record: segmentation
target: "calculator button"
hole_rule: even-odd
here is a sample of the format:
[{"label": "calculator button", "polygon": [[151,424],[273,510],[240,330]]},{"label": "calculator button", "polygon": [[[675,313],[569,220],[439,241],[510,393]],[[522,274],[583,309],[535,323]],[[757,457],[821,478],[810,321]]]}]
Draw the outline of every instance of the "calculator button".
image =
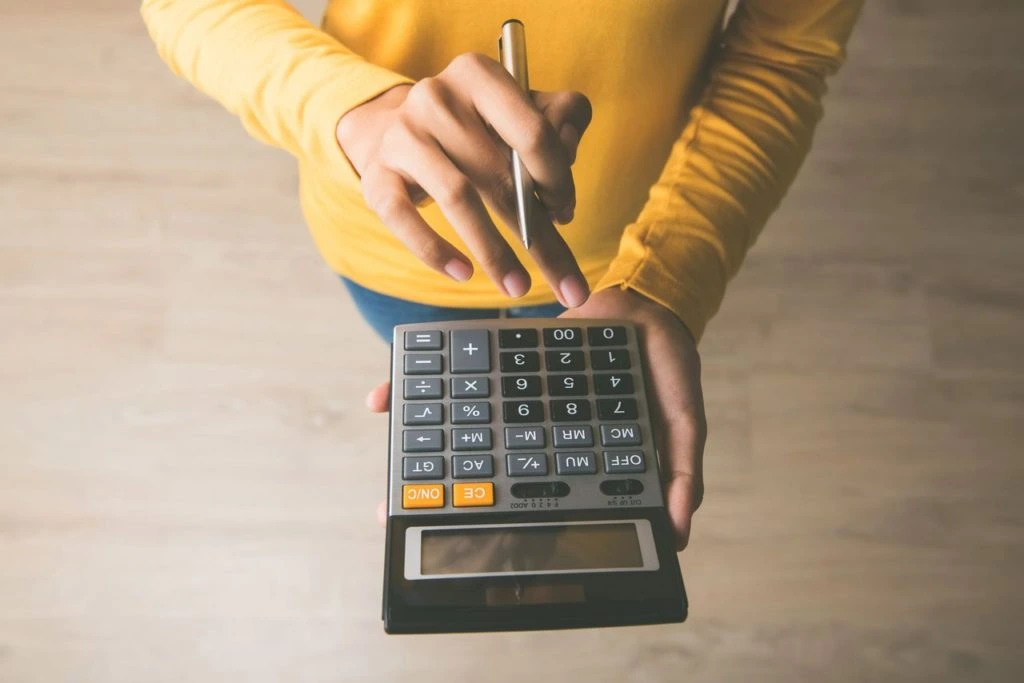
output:
[{"label": "calculator button", "polygon": [[593,435],[591,425],[557,425],[552,427],[554,447],[585,447],[593,445]]},{"label": "calculator button", "polygon": [[409,457],[403,457],[403,479],[409,480],[426,479],[441,479],[444,475],[444,460],[443,456],[411,456]]},{"label": "calculator button", "polygon": [[403,430],[403,452],[434,452],[443,450],[443,430],[439,429],[412,429],[408,430]]},{"label": "calculator button", "polygon": [[642,451],[604,451],[604,464],[606,473],[611,474],[642,473],[646,470],[645,459]]},{"label": "calculator button", "polygon": [[528,348],[537,347],[538,343],[538,335],[536,329],[503,329],[498,332],[500,348]]},{"label": "calculator button", "polygon": [[485,398],[490,396],[490,380],[486,377],[455,377],[450,380],[451,384],[451,394],[452,398]]},{"label": "calculator button", "polygon": [[594,374],[595,393],[599,395],[620,394],[630,394],[634,392],[634,386],[632,374],[625,374],[620,373],[616,374]]},{"label": "calculator button", "polygon": [[637,406],[635,399],[625,398],[619,399],[614,398],[610,399],[597,399],[597,409],[599,420],[614,420],[637,419],[638,415]]},{"label": "calculator button", "polygon": [[423,508],[440,508],[444,506],[444,484],[408,484],[403,486],[403,501],[402,505],[404,509]]},{"label": "calculator button", "polygon": [[597,466],[596,457],[593,452],[582,452],[578,453],[555,453],[556,465],[556,473],[560,475],[570,475],[593,474],[597,473]]},{"label": "calculator button", "polygon": [[622,479],[620,480],[606,480],[600,483],[600,490],[607,496],[640,495],[644,489],[643,483],[635,479]]},{"label": "calculator button", "polygon": [[573,375],[550,376],[548,379],[548,391],[551,396],[582,396],[588,393],[587,375],[577,374]]},{"label": "calculator button", "polygon": [[505,444],[508,449],[525,449],[541,447],[545,447],[545,433],[543,427],[536,426],[534,427],[505,427]]},{"label": "calculator button", "polygon": [[494,477],[494,471],[493,456],[489,454],[475,454],[471,455],[452,455],[452,477],[456,479],[486,477]]},{"label": "calculator button", "polygon": [[557,327],[555,328],[546,328],[543,332],[545,346],[549,347],[568,346],[582,346],[582,332],[580,328],[569,327],[561,328]]},{"label": "calculator button", "polygon": [[503,401],[503,415],[505,423],[525,423],[540,422],[544,420],[543,402],[538,400],[528,400],[524,401]]},{"label": "calculator button", "polygon": [[473,330],[451,330],[450,335],[450,346],[449,350],[452,373],[487,372],[491,371],[490,336],[489,330],[483,329],[475,329]]},{"label": "calculator button", "polygon": [[441,350],[442,346],[442,334],[440,330],[428,330],[426,331],[406,331],[404,334],[404,350]]},{"label": "calculator button", "polygon": [[456,402],[451,404],[451,420],[452,424],[485,424],[491,422],[491,407],[489,402]]},{"label": "calculator button", "polygon": [[441,378],[422,378],[420,379],[405,379],[403,386],[403,396],[405,400],[422,399],[438,399],[443,397],[443,387]]},{"label": "calculator button", "polygon": [[443,423],[443,404],[439,403],[414,403],[403,405],[403,424],[408,426],[413,425],[438,425]]},{"label": "calculator button", "polygon": [[502,377],[502,395],[506,397],[516,397],[539,396],[542,392],[541,378],[537,375],[526,375],[522,376],[506,376]]},{"label": "calculator button", "polygon": [[546,366],[548,371],[559,372],[578,371],[585,369],[584,355],[582,351],[546,351]]},{"label": "calculator button", "polygon": [[588,340],[591,346],[624,346],[626,343],[626,331],[625,327],[619,326],[608,326],[606,327],[589,327],[587,331],[588,333]]},{"label": "calculator button", "polygon": [[546,453],[529,453],[527,454],[510,454],[506,455],[508,476],[514,477],[519,476],[544,476],[548,474],[548,465]]},{"label": "calculator button", "polygon": [[452,493],[452,503],[454,507],[469,507],[494,506],[494,490],[492,482],[473,482],[471,483],[454,483]]},{"label": "calculator button", "polygon": [[567,483],[560,481],[551,481],[547,482],[518,482],[511,485],[510,491],[513,496],[517,498],[532,498],[565,497],[570,493],[570,488]]},{"label": "calculator button", "polygon": [[550,401],[551,419],[554,421],[587,421],[591,419],[591,410],[589,401],[585,399],[578,399],[574,400],[554,400]]},{"label": "calculator button", "polygon": [[534,351],[519,351],[515,352],[500,352],[500,368],[503,373],[515,372],[537,372],[540,368],[539,354]]},{"label": "calculator button", "polygon": [[404,372],[409,375],[426,374],[438,374],[442,372],[443,359],[442,354],[409,353],[404,355]]},{"label": "calculator button", "polygon": [[492,437],[490,428],[462,428],[462,429],[452,429],[452,450],[456,451],[479,450],[490,450],[492,447]]},{"label": "calculator button", "polygon": [[613,424],[609,425],[600,425],[602,446],[632,446],[641,444],[641,437],[639,425],[635,424]]},{"label": "calculator button", "polygon": [[591,361],[591,365],[594,370],[614,370],[627,369],[631,367],[630,357],[627,349],[595,349],[590,351]]}]

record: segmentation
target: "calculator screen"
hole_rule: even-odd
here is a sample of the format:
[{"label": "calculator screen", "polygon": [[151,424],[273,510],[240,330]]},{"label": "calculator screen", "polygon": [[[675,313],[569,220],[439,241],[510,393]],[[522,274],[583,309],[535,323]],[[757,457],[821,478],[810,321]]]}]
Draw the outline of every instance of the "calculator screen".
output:
[{"label": "calculator screen", "polygon": [[643,569],[645,565],[636,523],[568,524],[484,527],[480,528],[424,529],[420,538],[420,576],[505,574],[510,573],[548,573],[578,571]]}]

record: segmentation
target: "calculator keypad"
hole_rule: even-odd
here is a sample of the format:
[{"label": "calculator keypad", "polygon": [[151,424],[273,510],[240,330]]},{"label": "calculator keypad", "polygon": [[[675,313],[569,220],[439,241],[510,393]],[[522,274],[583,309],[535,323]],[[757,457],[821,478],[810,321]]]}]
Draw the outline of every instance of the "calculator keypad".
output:
[{"label": "calculator keypad", "polygon": [[631,325],[603,321],[507,320],[405,325],[396,327],[392,373],[399,391],[392,397],[392,475],[391,514],[451,513],[458,509],[501,511],[547,509],[581,509],[663,505],[636,334]]}]

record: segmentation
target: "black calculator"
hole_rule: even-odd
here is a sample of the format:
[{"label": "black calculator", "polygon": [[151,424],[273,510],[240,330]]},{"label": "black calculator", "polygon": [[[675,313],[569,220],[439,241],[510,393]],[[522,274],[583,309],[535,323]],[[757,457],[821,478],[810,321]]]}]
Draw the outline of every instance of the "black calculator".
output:
[{"label": "black calculator", "polygon": [[645,385],[645,372],[634,325],[612,320],[506,319],[402,325],[395,327],[392,349],[388,506],[383,613],[387,633],[529,630],[679,622],[686,618],[687,603],[661,483]]}]

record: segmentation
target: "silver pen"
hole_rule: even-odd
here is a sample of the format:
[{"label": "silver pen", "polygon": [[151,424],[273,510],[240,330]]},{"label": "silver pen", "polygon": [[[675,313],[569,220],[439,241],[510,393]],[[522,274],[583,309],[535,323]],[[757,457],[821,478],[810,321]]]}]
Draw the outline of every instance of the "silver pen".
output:
[{"label": "silver pen", "polygon": [[[510,19],[503,23],[498,43],[501,64],[512,76],[520,87],[529,95],[529,87],[524,26],[518,19]],[[534,183],[517,152],[513,149],[511,166],[516,195],[517,213],[520,236],[525,247],[529,249],[531,244],[532,230],[531,222],[535,203]]]}]

